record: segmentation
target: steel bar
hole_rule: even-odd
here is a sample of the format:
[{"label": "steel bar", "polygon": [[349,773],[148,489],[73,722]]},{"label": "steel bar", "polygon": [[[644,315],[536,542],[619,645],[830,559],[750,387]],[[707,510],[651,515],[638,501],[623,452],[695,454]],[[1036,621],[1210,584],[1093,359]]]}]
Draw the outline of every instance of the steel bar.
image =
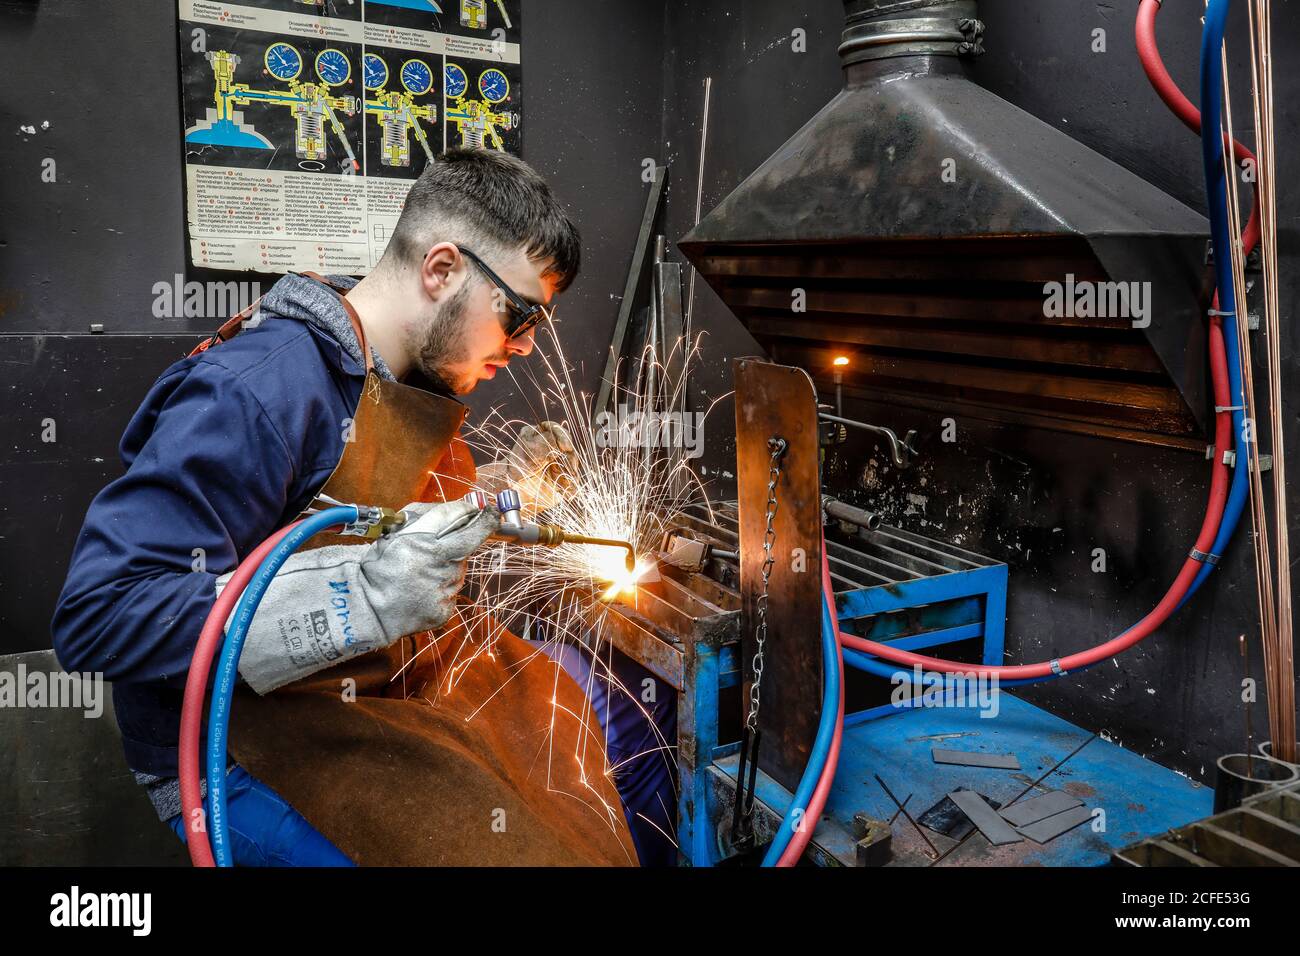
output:
[{"label": "steel bar", "polygon": [[933,858],[937,860],[940,855],[937,849],[915,820],[893,793],[878,774],[872,774],[883,790],[920,836],[933,854]]},{"label": "steel bar", "polygon": [[[712,80],[710,76],[705,78],[704,101],[702,115],[701,135],[697,179],[697,191],[695,203],[693,226],[699,226],[702,214],[703,192],[709,128]],[[695,292],[698,269],[693,267],[691,271],[684,324],[685,337],[689,342],[693,333],[693,312],[695,300]]]},{"label": "steel bar", "polygon": [[915,453],[912,443],[917,433],[913,430],[908,432],[906,436],[902,439],[891,429],[827,413],[818,413],[821,420],[853,427],[883,436],[889,441],[894,462],[900,468],[906,467]]},{"label": "steel bar", "polygon": [[667,176],[667,168],[656,164],[639,233],[635,246],[604,371],[600,383],[597,401],[592,412],[597,413],[608,410],[610,398],[615,394],[620,363],[623,357],[633,309],[637,295],[643,284],[646,262],[650,255],[655,222],[659,214]]}]

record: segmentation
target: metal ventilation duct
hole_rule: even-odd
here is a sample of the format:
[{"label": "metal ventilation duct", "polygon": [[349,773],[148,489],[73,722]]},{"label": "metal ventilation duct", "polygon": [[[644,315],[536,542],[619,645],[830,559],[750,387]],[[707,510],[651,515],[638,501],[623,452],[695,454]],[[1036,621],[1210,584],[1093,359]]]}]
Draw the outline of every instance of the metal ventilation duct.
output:
[{"label": "metal ventilation duct", "polygon": [[867,399],[949,409],[955,404],[986,418],[1143,441],[1199,447],[1208,416],[1205,372],[1206,219],[1133,174],[967,79],[963,59],[982,51],[983,28],[972,0],[848,0],[841,54],[847,85],[838,95],[725,199],[679,244],[684,253],[777,362],[801,365],[826,384],[834,355],[851,355],[844,391]]}]

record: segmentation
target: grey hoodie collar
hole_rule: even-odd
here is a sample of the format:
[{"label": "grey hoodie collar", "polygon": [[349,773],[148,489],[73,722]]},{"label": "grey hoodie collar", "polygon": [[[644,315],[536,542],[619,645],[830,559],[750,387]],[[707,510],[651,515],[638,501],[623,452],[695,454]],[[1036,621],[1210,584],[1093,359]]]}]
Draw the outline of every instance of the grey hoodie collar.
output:
[{"label": "grey hoodie collar", "polygon": [[[316,326],[329,334],[355,361],[364,366],[361,350],[347,313],[334,290],[304,276],[286,274],[263,296],[261,308],[273,314],[302,321]],[[395,381],[395,377],[381,356],[371,347],[375,371],[384,379]],[[359,281],[343,275],[331,275],[326,277],[337,284],[350,289]]]}]

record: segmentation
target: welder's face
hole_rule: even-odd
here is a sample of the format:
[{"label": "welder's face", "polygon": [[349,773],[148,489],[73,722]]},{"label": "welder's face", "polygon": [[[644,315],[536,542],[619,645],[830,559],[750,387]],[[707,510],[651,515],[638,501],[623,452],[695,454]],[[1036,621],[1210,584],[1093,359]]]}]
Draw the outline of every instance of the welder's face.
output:
[{"label": "welder's face", "polygon": [[[526,356],[533,350],[535,328],[508,339],[506,333],[511,316],[506,297],[469,258],[461,255],[448,288],[453,290],[436,303],[425,330],[417,359],[420,369],[430,380],[454,394],[467,394],[481,381],[490,380],[516,356]],[[488,265],[504,283],[529,303],[551,304],[555,294],[553,277],[544,274],[551,261],[533,262],[521,251],[507,257],[484,258]]]}]

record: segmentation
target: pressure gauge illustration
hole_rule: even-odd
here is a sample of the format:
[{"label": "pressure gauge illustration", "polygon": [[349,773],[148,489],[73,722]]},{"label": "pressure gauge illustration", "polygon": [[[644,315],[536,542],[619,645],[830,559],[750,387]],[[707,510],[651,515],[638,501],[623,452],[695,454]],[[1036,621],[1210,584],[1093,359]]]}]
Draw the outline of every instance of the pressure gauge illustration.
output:
[{"label": "pressure gauge illustration", "polygon": [[500,103],[509,96],[510,86],[508,79],[503,72],[497,69],[488,69],[483,72],[479,79],[479,89],[484,99],[491,103]]},{"label": "pressure gauge illustration", "polygon": [[380,57],[372,53],[366,53],[363,59],[363,81],[366,89],[372,91],[382,89],[388,81],[389,71],[386,62]]},{"label": "pressure gauge illustration", "polygon": [[265,69],[274,77],[282,81],[288,82],[296,79],[301,72],[303,63],[302,57],[296,48],[287,43],[277,42],[267,48],[264,57]]},{"label": "pressure gauge illustration", "polygon": [[424,61],[417,59],[411,59],[404,62],[400,71],[401,82],[407,91],[415,95],[422,95],[430,91],[433,84],[433,76],[431,68]]},{"label": "pressure gauge illustration", "polygon": [[445,68],[445,95],[450,98],[458,98],[464,94],[468,86],[468,78],[464,70],[459,66],[453,63],[448,63]]},{"label": "pressure gauge illustration", "polygon": [[345,54],[335,48],[326,48],[317,55],[315,62],[315,69],[321,81],[330,86],[338,86],[344,84],[350,79],[351,71],[351,63]]}]

